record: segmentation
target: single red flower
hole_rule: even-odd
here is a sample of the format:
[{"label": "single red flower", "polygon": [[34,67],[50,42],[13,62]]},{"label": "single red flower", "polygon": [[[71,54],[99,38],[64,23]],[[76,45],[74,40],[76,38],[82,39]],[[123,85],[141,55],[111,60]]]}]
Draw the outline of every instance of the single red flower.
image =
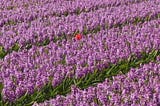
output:
[{"label": "single red flower", "polygon": [[82,38],[81,34],[77,34],[75,37],[76,41],[77,40],[83,39]]}]

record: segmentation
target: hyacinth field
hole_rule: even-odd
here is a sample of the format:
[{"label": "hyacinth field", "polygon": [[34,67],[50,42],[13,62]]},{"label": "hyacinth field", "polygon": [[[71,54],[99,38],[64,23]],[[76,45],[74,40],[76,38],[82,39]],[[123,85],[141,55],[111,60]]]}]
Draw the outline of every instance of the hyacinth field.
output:
[{"label": "hyacinth field", "polygon": [[160,0],[0,0],[0,106],[160,106]]}]

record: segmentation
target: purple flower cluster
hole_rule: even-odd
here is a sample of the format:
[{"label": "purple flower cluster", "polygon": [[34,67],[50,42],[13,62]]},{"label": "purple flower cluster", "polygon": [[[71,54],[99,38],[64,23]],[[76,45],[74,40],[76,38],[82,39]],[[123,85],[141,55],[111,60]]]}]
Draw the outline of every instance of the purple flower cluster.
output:
[{"label": "purple flower cluster", "polygon": [[137,25],[138,26],[130,25],[126,26],[121,29],[115,28],[108,30],[103,30],[96,34],[90,34],[84,37],[79,41],[75,41],[75,39],[69,40],[71,41],[62,40],[62,42],[58,42],[54,43],[52,42],[48,45],[44,47],[38,47],[34,46],[29,50],[24,50],[20,52],[14,52],[6,56],[3,61],[0,61],[1,65],[0,69],[1,71],[0,76],[0,80],[4,86],[2,94],[4,99],[12,101],[21,96],[26,92],[30,93],[30,94],[34,92],[35,89],[40,90],[45,84],[49,82],[50,78],[52,78],[52,85],[55,86],[62,82],[65,77],[74,77],[78,78],[84,76],[88,73],[92,72],[96,69],[100,70],[106,68],[109,63],[116,63],[120,60],[127,59],[130,55],[134,54],[137,56],[141,56],[141,52],[145,52],[148,53],[154,49],[159,50],[160,48],[160,40],[159,36],[160,34],[159,27],[160,19],[154,20]]},{"label": "purple flower cluster", "polygon": [[103,106],[158,106],[158,103],[160,103],[160,77],[159,79],[160,73],[160,64],[150,63],[144,65],[137,69],[131,69],[127,75],[121,75],[115,76],[113,77],[113,81],[108,79],[106,79],[103,83],[99,83],[96,87],[90,87],[86,89],[82,90],[74,86],[72,86],[72,88],[71,93],[66,96],[66,97],[58,95],[55,99],[52,99],[48,101],[43,102],[45,103],[37,104],[36,103],[32,106],[99,106],[100,104]]},{"label": "purple flower cluster", "polygon": [[105,26],[111,27],[116,24],[122,24],[126,22],[126,21],[130,22],[134,21],[136,17],[140,18],[151,17],[155,15],[160,13],[160,11],[159,0],[157,1],[151,1],[125,6],[127,5],[124,5],[120,7],[110,7],[103,9],[99,9],[94,12],[84,13],[79,14],[81,15],[72,15],[65,17],[49,17],[45,19],[39,18],[35,20],[30,23],[26,23],[24,22],[14,26],[5,26],[1,28],[0,27],[1,33],[0,45],[4,47],[6,50],[11,49],[11,48],[16,42],[18,43],[20,47],[22,47],[27,43],[29,43],[33,45],[45,40],[45,39],[49,39],[51,42],[54,38],[58,37],[62,37],[60,36],[64,34],[71,36],[69,35],[73,35],[74,32],[78,31],[82,32],[85,30],[89,31],[93,30],[99,26],[103,29],[103,28],[107,27]]},{"label": "purple flower cluster", "polygon": [[159,57],[158,55],[157,60],[160,64],[160,56]]},{"label": "purple flower cluster", "polygon": [[[145,0],[140,0],[136,1],[132,0],[111,0],[113,1],[107,0],[91,0],[93,1],[87,0],[76,0],[72,1],[56,0],[53,1],[49,0],[48,2],[44,1],[31,1],[27,3],[27,1],[23,1],[23,2],[18,0],[16,3],[18,2],[18,4],[13,5],[15,4],[9,5],[11,3],[7,1],[7,3],[5,2],[1,4],[2,8],[5,8],[6,5],[7,11],[6,9],[2,11],[0,16],[2,16],[1,20],[0,21],[0,26],[2,26],[6,23],[12,20],[16,22],[32,21],[37,18],[40,17],[45,17],[52,16],[57,14],[58,15],[65,14],[66,12],[70,14],[74,13],[77,11],[81,11],[79,12],[85,11],[89,11],[94,10],[98,8],[104,8],[108,6],[117,6],[127,4],[135,3],[144,1]],[[8,11],[9,7],[15,9],[10,10],[9,9]]]},{"label": "purple flower cluster", "polygon": [[34,9],[33,6],[33,5],[37,6],[35,5],[42,5],[43,4],[44,5],[48,3],[55,3],[59,2],[59,4],[63,2],[65,0],[57,0],[59,1],[55,0],[22,0],[24,1],[20,0],[11,0],[13,1],[9,0],[1,0],[0,5],[0,7],[1,5],[0,10],[2,10],[3,13],[4,11],[7,12],[6,10],[10,11],[11,12],[17,11],[18,9],[19,8],[24,9],[33,7],[31,8]]}]

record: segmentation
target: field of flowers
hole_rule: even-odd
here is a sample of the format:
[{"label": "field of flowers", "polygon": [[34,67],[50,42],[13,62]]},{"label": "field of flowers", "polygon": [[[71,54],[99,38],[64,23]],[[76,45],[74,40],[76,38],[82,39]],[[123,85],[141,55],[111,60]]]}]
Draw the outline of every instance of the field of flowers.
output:
[{"label": "field of flowers", "polygon": [[160,106],[160,0],[0,0],[0,106]]}]

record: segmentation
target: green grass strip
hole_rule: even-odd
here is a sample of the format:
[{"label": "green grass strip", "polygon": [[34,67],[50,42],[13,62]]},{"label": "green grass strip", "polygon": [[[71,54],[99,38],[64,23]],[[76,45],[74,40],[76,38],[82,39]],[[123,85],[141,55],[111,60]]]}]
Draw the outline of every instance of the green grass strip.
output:
[{"label": "green grass strip", "polygon": [[71,93],[71,85],[75,85],[82,89],[86,89],[87,88],[90,86],[96,86],[98,82],[99,83],[103,82],[106,78],[112,79],[112,76],[115,76],[119,74],[124,74],[128,72],[129,72],[130,68],[134,68],[138,67],[142,64],[144,64],[148,63],[152,61],[156,61],[156,57],[159,56],[160,56],[160,50],[154,50],[148,54],[144,52],[143,53],[141,57],[142,58],[138,58],[134,55],[130,56],[131,57],[127,59],[119,62],[116,64],[110,64],[109,67],[103,70],[96,70],[92,73],[90,73],[87,75],[79,79],[66,77],[61,84],[56,87],[52,87],[51,82],[47,84],[39,91],[35,91],[34,94],[29,95],[27,93],[16,101],[17,102],[11,103],[2,101],[2,100],[0,101],[1,105],[5,106],[31,106],[35,101],[39,103],[56,97],[56,95],[62,95],[66,96],[70,91]]}]

